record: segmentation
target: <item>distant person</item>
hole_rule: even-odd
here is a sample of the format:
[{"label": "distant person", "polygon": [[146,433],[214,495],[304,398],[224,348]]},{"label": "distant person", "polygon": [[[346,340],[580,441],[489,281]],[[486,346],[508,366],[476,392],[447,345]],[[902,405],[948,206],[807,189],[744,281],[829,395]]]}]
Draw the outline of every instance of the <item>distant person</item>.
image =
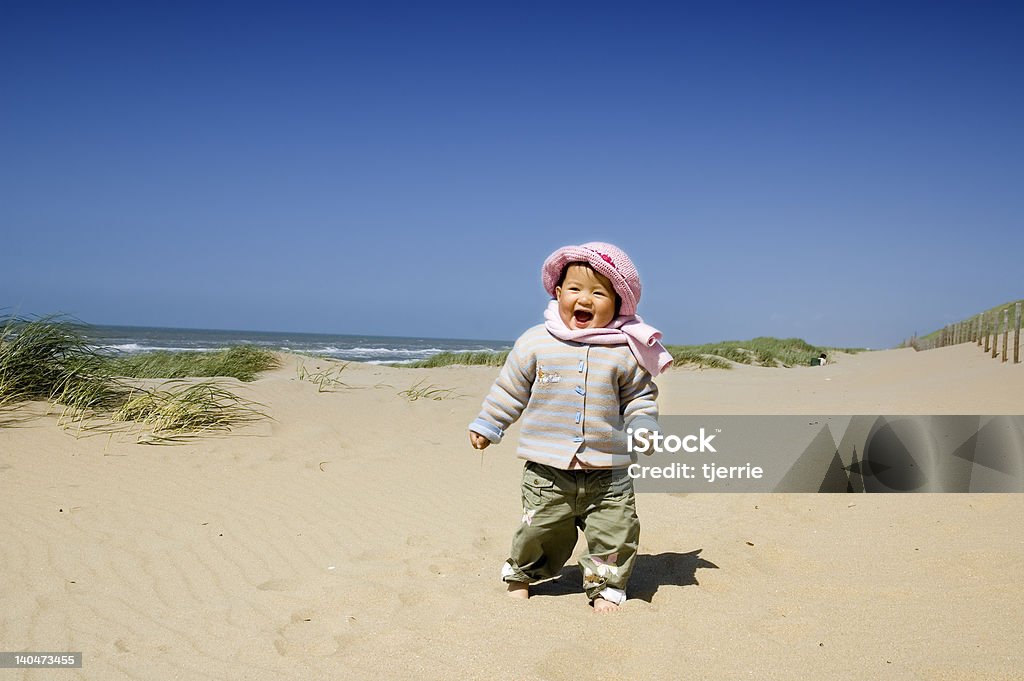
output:
[{"label": "distant person", "polygon": [[523,421],[517,452],[525,461],[522,482],[523,515],[501,574],[511,597],[529,599],[529,584],[557,576],[575,548],[578,526],[584,532],[589,552],[579,559],[585,590],[596,612],[616,611],[626,599],[625,589],[635,562],[640,530],[632,481],[626,470],[632,460],[622,431],[628,427],[658,430],[657,387],[652,379],[671,364],[671,357],[659,341],[661,334],[635,315],[641,292],[640,277],[628,256],[614,245],[594,242],[557,249],[542,265],[542,283],[552,298],[545,312],[545,323],[532,327],[520,336],[484,402],[479,416],[469,425],[469,439],[476,450],[499,443],[507,429],[522,415]]},{"label": "distant person", "polygon": [[827,363],[827,355],[823,352],[816,358],[812,359],[811,364],[813,366],[825,366]]}]

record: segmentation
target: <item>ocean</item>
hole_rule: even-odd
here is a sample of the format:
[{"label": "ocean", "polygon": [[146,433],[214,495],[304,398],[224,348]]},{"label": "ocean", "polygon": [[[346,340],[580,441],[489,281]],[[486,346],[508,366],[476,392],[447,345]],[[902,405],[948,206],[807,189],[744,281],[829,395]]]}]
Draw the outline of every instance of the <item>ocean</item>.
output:
[{"label": "ocean", "polygon": [[270,350],[291,351],[319,355],[339,359],[377,364],[388,363],[410,363],[443,352],[496,351],[509,350],[513,344],[509,341],[322,334],[304,333],[189,329],[90,325],[86,332],[91,342],[99,349],[115,353],[131,354],[159,350],[182,351],[211,351],[244,344],[252,345]]}]

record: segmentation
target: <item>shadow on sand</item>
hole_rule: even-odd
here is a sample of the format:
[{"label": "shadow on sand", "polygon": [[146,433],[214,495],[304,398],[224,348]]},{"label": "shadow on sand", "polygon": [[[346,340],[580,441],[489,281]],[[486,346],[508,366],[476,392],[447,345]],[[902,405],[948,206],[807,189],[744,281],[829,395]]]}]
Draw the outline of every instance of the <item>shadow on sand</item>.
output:
[{"label": "shadow on sand", "polygon": [[[697,569],[718,569],[718,566],[700,557],[701,548],[687,553],[677,553],[669,552],[653,555],[638,554],[627,590],[627,598],[643,600],[650,603],[661,586],[682,586],[697,585],[696,573]],[[557,578],[531,586],[530,590],[531,596],[559,596],[582,593],[582,571],[578,565],[565,566]]]}]

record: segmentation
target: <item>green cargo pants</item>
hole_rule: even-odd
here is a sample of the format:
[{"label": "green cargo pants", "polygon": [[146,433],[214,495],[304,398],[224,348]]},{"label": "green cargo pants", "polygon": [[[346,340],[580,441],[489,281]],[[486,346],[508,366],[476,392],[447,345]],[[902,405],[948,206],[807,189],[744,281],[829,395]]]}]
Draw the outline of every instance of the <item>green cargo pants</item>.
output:
[{"label": "green cargo pants", "polygon": [[563,470],[528,461],[524,466],[522,485],[523,514],[521,523],[513,538],[511,556],[502,572],[504,581],[531,583],[556,576],[571,556],[577,540],[577,527],[583,531],[589,552],[578,560],[584,577],[584,589],[591,600],[599,596],[618,603],[625,599],[625,588],[634,565],[640,532],[632,480],[624,469],[580,470]]}]

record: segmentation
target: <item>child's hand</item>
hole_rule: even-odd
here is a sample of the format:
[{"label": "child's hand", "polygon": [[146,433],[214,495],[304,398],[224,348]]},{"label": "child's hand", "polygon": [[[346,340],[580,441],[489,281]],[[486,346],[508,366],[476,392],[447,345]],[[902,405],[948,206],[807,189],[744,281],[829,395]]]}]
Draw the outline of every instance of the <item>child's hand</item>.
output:
[{"label": "child's hand", "polygon": [[476,450],[482,450],[489,446],[490,442],[487,438],[473,431],[469,431],[469,436],[471,444]]}]

